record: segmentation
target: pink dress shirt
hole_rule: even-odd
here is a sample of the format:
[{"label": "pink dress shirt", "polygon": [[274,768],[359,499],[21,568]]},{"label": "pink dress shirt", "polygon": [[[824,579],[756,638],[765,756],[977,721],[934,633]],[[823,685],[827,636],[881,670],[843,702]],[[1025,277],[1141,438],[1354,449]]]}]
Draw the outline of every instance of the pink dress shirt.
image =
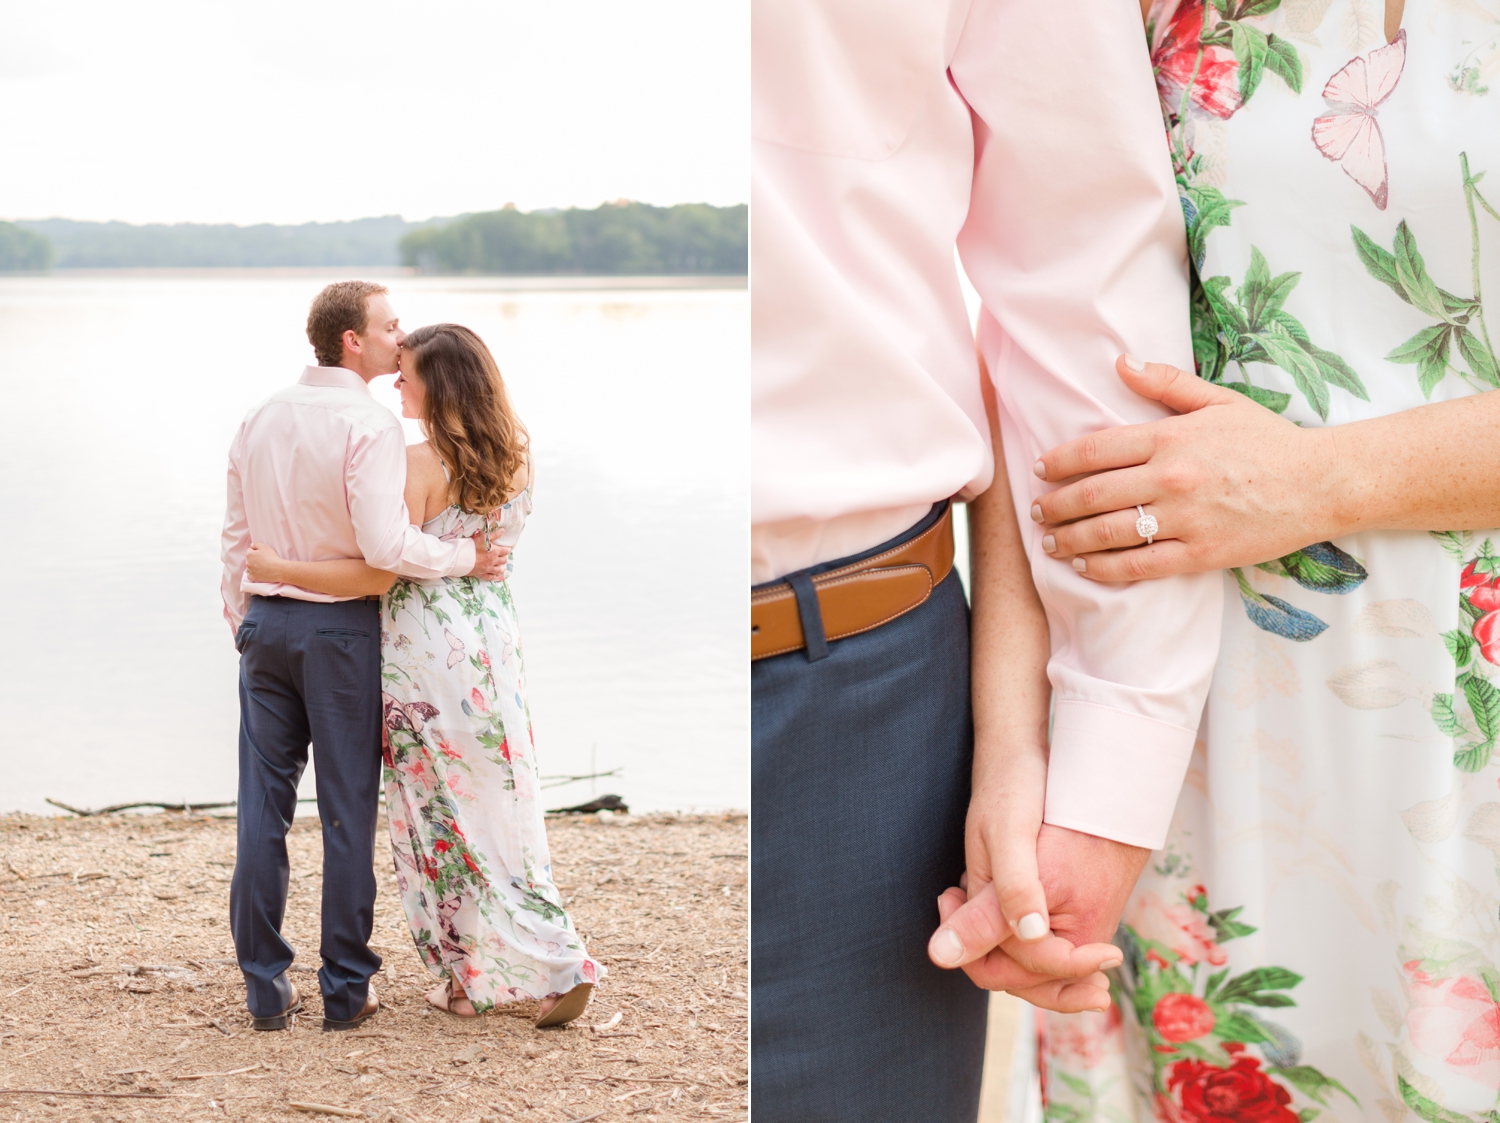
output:
[{"label": "pink dress shirt", "polygon": [[298,383],[276,393],[247,415],[230,446],[227,513],[222,538],[224,616],[237,630],[252,594],[325,602],[352,599],[311,592],[296,586],[248,581],[244,562],[251,542],[267,544],[283,557],[303,561],[362,558],[373,567],[419,578],[459,576],[474,568],[474,544],[468,539],[445,543],[410,524],[404,497],[406,462],[404,433],[397,418],[372,397],[363,379],[345,368],[307,367]]},{"label": "pink dress shirt", "polygon": [[1031,471],[1040,452],[1086,432],[1162,417],[1163,408],[1127,392],[1114,373],[1114,356],[1126,350],[1191,369],[1184,233],[1137,3],[1132,0],[947,0],[759,0],[753,5],[752,580],[758,582],[870,547],[910,526],[938,499],[982,493],[994,475],[973,339],[954,262],[954,243],[983,302],[979,338],[998,391],[1009,475],[1050,629],[1054,711],[1046,821],[1140,846],[1161,847],[1193,745],[1217,651],[1223,592],[1217,572],[1116,588],[1090,583],[1044,553],[1027,511],[1046,486]]}]

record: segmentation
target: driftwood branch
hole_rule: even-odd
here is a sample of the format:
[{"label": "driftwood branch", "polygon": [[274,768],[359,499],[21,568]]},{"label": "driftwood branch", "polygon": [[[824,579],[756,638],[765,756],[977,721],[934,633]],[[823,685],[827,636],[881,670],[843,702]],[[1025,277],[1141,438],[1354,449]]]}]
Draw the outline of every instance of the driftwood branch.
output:
[{"label": "driftwood branch", "polygon": [[[189,812],[237,807],[237,801],[196,803],[172,803],[149,801],[112,805],[96,809],[86,809],[75,807],[46,796],[45,802],[82,817],[100,816],[130,810],[144,808],[154,808],[166,811],[178,811]],[[315,797],[300,798],[297,803],[316,803]]]}]

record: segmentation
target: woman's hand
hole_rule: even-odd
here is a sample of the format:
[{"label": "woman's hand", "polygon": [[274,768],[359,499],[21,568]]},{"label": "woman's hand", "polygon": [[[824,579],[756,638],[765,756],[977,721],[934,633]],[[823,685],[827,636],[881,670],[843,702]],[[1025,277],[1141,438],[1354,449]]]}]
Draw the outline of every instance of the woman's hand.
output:
[{"label": "woman's hand", "polygon": [[246,570],[252,582],[273,584],[283,582],[284,573],[281,567],[283,560],[273,548],[254,542],[248,551],[246,561]]},{"label": "woman's hand", "polygon": [[[1074,480],[1041,498],[1031,511],[1032,520],[1048,525],[1042,548],[1094,581],[1119,582],[1255,564],[1271,560],[1340,533],[1333,525],[1336,457],[1330,429],[1302,429],[1238,393],[1163,364],[1146,364],[1122,355],[1116,371],[1131,389],[1182,414],[1147,424],[1110,429],[1060,445],[1044,455],[1035,470],[1045,480]],[[1158,521],[1154,544],[1145,545],[1136,530],[1137,504]]]}]

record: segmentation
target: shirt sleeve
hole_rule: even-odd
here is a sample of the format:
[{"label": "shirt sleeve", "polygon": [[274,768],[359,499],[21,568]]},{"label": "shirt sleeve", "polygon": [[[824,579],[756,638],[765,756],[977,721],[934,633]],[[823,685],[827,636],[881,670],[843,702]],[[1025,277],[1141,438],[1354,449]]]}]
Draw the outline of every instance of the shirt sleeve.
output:
[{"label": "shirt sleeve", "polygon": [[406,458],[404,436],[399,426],[353,433],[346,465],[347,499],[356,542],[366,562],[376,568],[422,579],[465,575],[475,566],[475,546],[469,538],[448,542],[424,533],[410,522],[405,500]]},{"label": "shirt sleeve", "polygon": [[963,264],[982,300],[978,338],[999,394],[1004,453],[1035,582],[1049,619],[1054,707],[1045,822],[1152,849],[1163,846],[1195,738],[1218,650],[1223,594],[1223,576],[1216,572],[1124,585],[1093,584],[1041,550],[1042,529],[1028,518],[1032,502],[1050,487],[1032,472],[1038,455],[1065,441],[1108,427],[1156,420],[1169,411],[1126,390],[1113,366],[1121,351],[1191,369],[1185,233],[1138,6],[1129,0],[1088,0],[1066,5],[1020,0],[976,0],[951,60],[950,73],[972,110],[975,165],[970,211],[958,243]]},{"label": "shirt sleeve", "polygon": [[250,540],[239,465],[239,457],[244,431],[243,424],[231,444],[227,477],[227,496],[225,521],[221,537],[221,556],[223,567],[221,582],[221,597],[224,605],[223,614],[232,632],[236,632],[244,618],[249,599],[241,587]]}]

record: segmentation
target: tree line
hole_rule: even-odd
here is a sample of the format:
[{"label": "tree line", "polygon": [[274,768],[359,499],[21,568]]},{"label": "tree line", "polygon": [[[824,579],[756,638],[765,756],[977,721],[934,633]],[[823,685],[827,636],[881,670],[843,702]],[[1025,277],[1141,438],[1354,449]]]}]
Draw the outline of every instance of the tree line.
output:
[{"label": "tree line", "polygon": [[0,272],[32,272],[46,270],[53,264],[54,250],[49,240],[43,236],[13,223],[0,222]]},{"label": "tree line", "polygon": [[512,208],[466,216],[443,225],[413,230],[401,238],[402,263],[425,272],[495,274],[645,275],[652,274],[744,274],[748,268],[748,206],[716,207],[703,204],[686,204],[665,208],[624,201],[595,208],[525,212]]},{"label": "tree line", "polygon": [[114,268],[306,266],[343,267],[411,265],[424,272],[495,274],[744,274],[748,267],[748,208],[686,204],[667,208],[624,202],[591,209],[520,211],[513,208],[413,224],[393,215],[347,222],[273,225],[97,223],[57,219],[0,223],[0,271],[40,271],[50,268]]}]

